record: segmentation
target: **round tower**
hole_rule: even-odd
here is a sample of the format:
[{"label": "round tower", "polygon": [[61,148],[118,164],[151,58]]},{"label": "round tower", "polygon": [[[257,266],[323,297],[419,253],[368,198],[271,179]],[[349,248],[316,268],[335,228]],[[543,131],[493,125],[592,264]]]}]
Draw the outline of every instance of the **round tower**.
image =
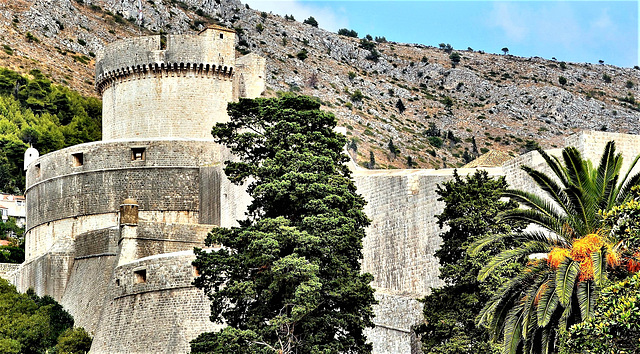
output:
[{"label": "round tower", "polygon": [[212,126],[217,122],[227,121],[226,107],[228,102],[233,100],[233,81],[235,62],[235,31],[223,27],[211,25],[197,35],[178,35],[138,37],[122,40],[108,45],[98,59],[96,65],[96,87],[103,100],[103,140],[125,139],[178,138],[212,139],[210,132]]}]

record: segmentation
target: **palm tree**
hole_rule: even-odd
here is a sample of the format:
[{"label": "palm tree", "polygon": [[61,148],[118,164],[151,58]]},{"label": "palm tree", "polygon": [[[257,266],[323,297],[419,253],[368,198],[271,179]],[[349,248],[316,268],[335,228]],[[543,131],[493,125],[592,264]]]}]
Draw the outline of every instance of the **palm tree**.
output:
[{"label": "palm tree", "polygon": [[[521,167],[542,191],[543,196],[519,190],[508,190],[503,195],[517,201],[525,207],[507,212],[501,216],[506,220],[524,221],[537,226],[513,236],[518,242],[516,247],[502,252],[493,258],[479,273],[479,279],[483,280],[501,266],[520,260],[528,261],[524,271],[503,285],[481,311],[477,319],[479,324],[488,327],[496,340],[503,334],[503,353],[548,353],[553,351],[558,329],[567,327],[591,317],[597,291],[603,286],[607,276],[607,269],[616,269],[625,262],[622,256],[624,242],[607,233],[602,218],[604,212],[631,199],[631,188],[640,182],[640,174],[630,175],[640,156],[636,157],[625,176],[619,181],[622,158],[621,154],[615,154],[615,145],[612,140],[606,146],[597,168],[593,168],[590,161],[584,160],[577,149],[569,146],[562,151],[562,161],[538,149],[552,173],[551,176],[527,166]],[[502,239],[504,235],[488,236],[473,246],[474,251]]]}]

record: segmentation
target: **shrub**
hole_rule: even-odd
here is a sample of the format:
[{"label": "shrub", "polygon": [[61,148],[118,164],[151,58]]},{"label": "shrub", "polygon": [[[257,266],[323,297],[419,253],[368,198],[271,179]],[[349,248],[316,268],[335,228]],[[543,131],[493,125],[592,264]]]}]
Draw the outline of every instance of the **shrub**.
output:
[{"label": "shrub", "polygon": [[437,148],[441,148],[443,144],[443,140],[440,137],[436,136],[432,136],[428,137],[429,144]]},{"label": "shrub", "polygon": [[[310,25],[314,27],[318,27],[318,23],[314,17],[312,16],[311,16],[303,21],[304,24]],[[293,18],[292,16],[291,18]]]},{"label": "shrub", "polygon": [[360,90],[358,89],[352,93],[350,97],[351,101],[356,102],[361,102],[364,97],[364,96]]},{"label": "shrub", "polygon": [[92,339],[86,331],[81,327],[75,327],[65,330],[58,338],[58,342],[56,346],[56,352],[60,353],[79,354],[83,354],[89,352],[92,343]]},{"label": "shrub", "polygon": [[611,76],[605,73],[602,76],[603,81],[606,83],[611,83],[612,79]]},{"label": "shrub", "polygon": [[306,49],[303,49],[297,53],[296,56],[299,60],[303,61],[308,57],[308,53]]},{"label": "shrub", "polygon": [[358,33],[354,30],[350,30],[346,28],[343,28],[338,30],[338,35],[342,35],[343,36],[356,38],[358,37]]},{"label": "shrub", "polygon": [[566,85],[567,81],[567,80],[564,76],[560,76],[558,79],[558,81],[562,86]]}]

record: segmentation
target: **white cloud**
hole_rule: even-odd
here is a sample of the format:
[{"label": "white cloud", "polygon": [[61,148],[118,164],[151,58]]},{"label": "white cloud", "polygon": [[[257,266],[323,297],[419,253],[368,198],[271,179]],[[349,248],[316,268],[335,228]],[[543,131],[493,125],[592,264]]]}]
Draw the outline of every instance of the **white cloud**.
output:
[{"label": "white cloud", "polygon": [[517,8],[508,3],[502,2],[495,2],[489,18],[489,26],[497,27],[503,30],[506,37],[515,42],[521,42],[527,37],[528,31],[526,18],[523,15]]},{"label": "white cloud", "polygon": [[337,12],[335,9],[327,6],[319,6],[310,2],[306,2],[298,0],[243,0],[247,4],[252,8],[262,11],[271,12],[282,16],[287,15],[293,15],[297,21],[302,21],[312,16],[316,19],[320,27],[330,31],[336,32],[340,28],[348,28],[348,19],[346,14]]}]

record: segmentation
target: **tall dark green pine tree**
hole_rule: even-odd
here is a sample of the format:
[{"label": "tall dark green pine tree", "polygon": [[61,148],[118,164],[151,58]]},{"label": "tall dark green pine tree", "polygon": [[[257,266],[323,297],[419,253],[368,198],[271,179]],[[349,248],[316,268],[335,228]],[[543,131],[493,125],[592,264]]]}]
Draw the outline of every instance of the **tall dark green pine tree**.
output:
[{"label": "tall dark green pine tree", "polygon": [[[442,288],[434,289],[430,295],[421,300],[424,304],[424,324],[418,327],[416,332],[422,336],[423,349],[425,353],[453,354],[468,353],[497,353],[500,347],[492,342],[486,329],[476,327],[475,320],[480,311],[503,281],[497,274],[489,281],[480,283],[477,279],[478,272],[491,257],[504,249],[504,244],[497,244],[473,255],[467,254],[467,248],[474,242],[489,234],[508,233],[515,228],[520,228],[518,224],[509,225],[496,219],[499,213],[516,208],[518,203],[501,201],[500,196],[507,186],[504,176],[494,179],[489,177],[487,171],[479,170],[473,175],[462,178],[455,172],[454,179],[438,186],[437,193],[445,205],[443,212],[436,216],[440,227],[448,226],[447,230],[441,234],[442,244],[436,255],[440,261],[440,278],[446,283]],[[504,274],[510,274],[520,267],[517,263],[503,268]]]},{"label": "tall dark green pine tree", "polygon": [[202,274],[195,281],[195,285],[205,290],[212,303],[212,321],[225,323],[229,326],[220,332],[206,333],[192,341],[192,352],[240,353],[368,353],[372,350],[363,333],[365,327],[372,327],[372,305],[375,301],[370,283],[373,276],[359,273],[364,229],[370,222],[363,212],[364,201],[357,191],[346,164],[348,158],[342,151],[347,139],[333,130],[337,122],[333,114],[320,111],[318,102],[308,97],[286,95],[276,99],[243,99],[228,106],[231,122],[216,125],[212,132],[216,141],[229,147],[238,158],[239,162],[227,162],[225,173],[233,183],[250,182],[247,190],[253,199],[246,219],[241,221],[239,227],[213,229],[207,237],[206,244],[223,246],[218,252],[207,252],[197,249],[194,264]]}]

